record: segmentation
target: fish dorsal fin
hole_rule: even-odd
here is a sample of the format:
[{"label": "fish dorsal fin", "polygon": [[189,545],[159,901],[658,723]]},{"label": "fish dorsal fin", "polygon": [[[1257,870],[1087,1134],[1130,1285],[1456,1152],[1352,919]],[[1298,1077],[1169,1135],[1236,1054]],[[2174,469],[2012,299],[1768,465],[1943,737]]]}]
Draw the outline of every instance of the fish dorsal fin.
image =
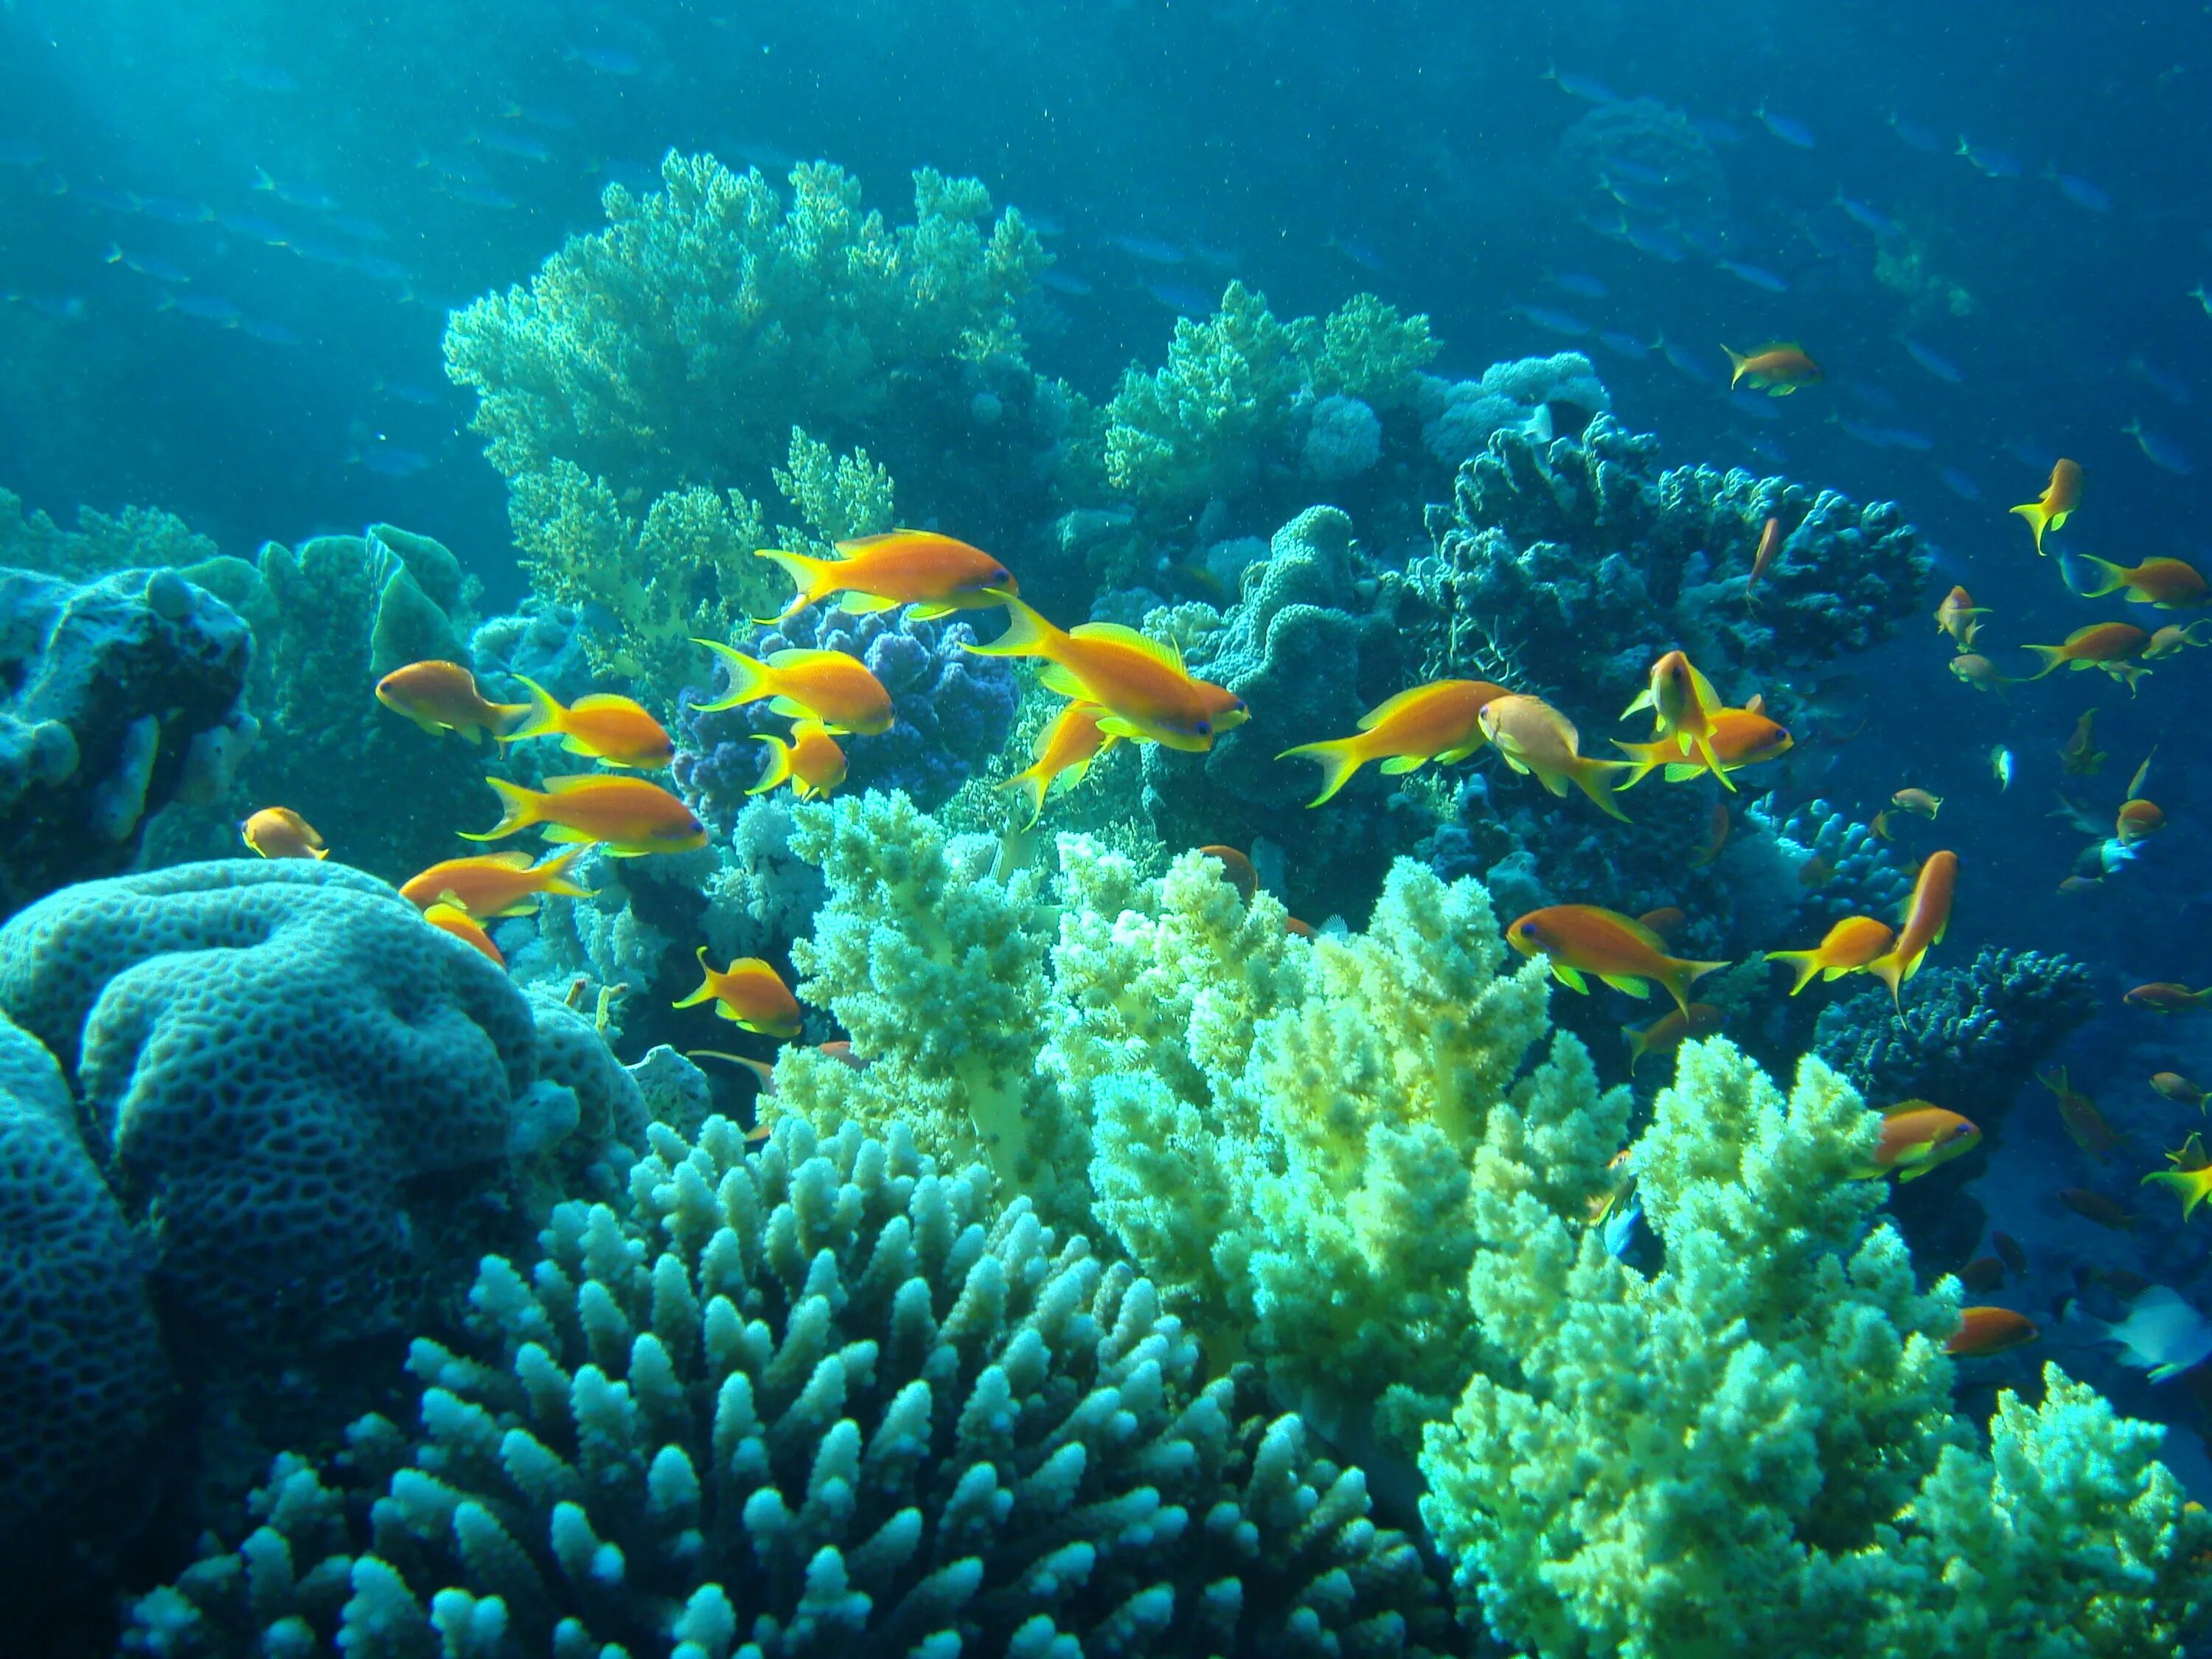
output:
[{"label": "fish dorsal fin", "polygon": [[1916,1099],[1897,1103],[1883,1109],[1882,1116],[1887,1120],[1934,1109],[1929,1102]]},{"label": "fish dorsal fin", "polygon": [[570,707],[570,712],[621,709],[643,712],[641,706],[633,699],[623,695],[611,693],[592,693],[576,700]]},{"label": "fish dorsal fin", "polygon": [[817,666],[833,661],[859,665],[859,659],[842,652],[828,649],[804,647],[789,647],[773,653],[766,659],[769,665],[778,671],[787,672]]},{"label": "fish dorsal fin", "polygon": [[544,793],[552,795],[564,795],[597,787],[615,787],[629,782],[644,781],[617,774],[596,772],[549,777],[542,781]]},{"label": "fish dorsal fin", "polygon": [[1763,693],[1754,693],[1747,701],[1744,707],[1745,712],[1765,718],[1765,708]]},{"label": "fish dorsal fin", "polygon": [[1662,956],[1667,954],[1666,942],[1655,930],[1634,917],[1619,915],[1618,919],[1628,932],[1642,943]]},{"label": "fish dorsal fin", "polygon": [[1143,653],[1179,673],[1187,673],[1181,653],[1175,646],[1158,641],[1120,623],[1094,622],[1080,624],[1070,630],[1073,636],[1113,644]]},{"label": "fish dorsal fin", "polygon": [[1421,699],[1436,689],[1431,684],[1408,689],[1392,696],[1361,717],[1356,726],[1360,731],[1371,730],[1385,720],[1401,713],[1418,699]]},{"label": "fish dorsal fin", "polygon": [[832,544],[841,561],[849,560],[884,547],[910,540],[926,533],[901,529],[894,530],[839,541]]}]

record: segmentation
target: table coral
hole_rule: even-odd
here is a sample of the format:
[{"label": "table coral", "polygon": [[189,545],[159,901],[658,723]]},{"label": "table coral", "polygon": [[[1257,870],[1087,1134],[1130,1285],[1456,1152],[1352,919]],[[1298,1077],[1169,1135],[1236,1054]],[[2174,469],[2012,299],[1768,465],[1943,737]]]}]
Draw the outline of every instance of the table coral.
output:
[{"label": "table coral", "polygon": [[1462,1611],[1540,1659],[1601,1655],[1668,1659],[1765,1650],[1816,1655],[2172,1655],[2212,1593],[2203,1564],[2212,1527],[2151,1455],[2160,1431],[2124,1422],[2052,1370],[2040,1413],[2005,1394],[1988,1455],[1948,1413],[1952,1369],[1940,1346],[1958,1322],[1955,1280],[1920,1294],[1899,1236],[1875,1221],[1884,1193],[1845,1177],[1875,1139],[1878,1121],[1825,1065],[1808,1060],[1787,1099],[1726,1042],[1690,1043],[1630,1164],[1664,1263],[1649,1276],[1607,1254],[1600,1237],[1510,1191],[1476,1199],[1481,1249],[1467,1286],[1474,1311],[1513,1369],[1472,1378],[1453,1418],[1426,1431],[1425,1518],[1457,1568]]},{"label": "table coral", "polygon": [[246,623],[219,599],[169,568],[113,573],[82,583],[22,570],[0,569],[0,917],[62,884],[125,869],[137,855],[149,818],[173,799],[208,800],[221,793],[258,730],[244,701],[253,643]]},{"label": "table coral", "polygon": [[1042,1227],[1025,1202],[991,1213],[986,1172],[939,1173],[896,1128],[886,1142],[784,1121],[756,1153],[719,1117],[690,1145],[664,1127],[630,1177],[628,1212],[573,1203],[556,1212],[528,1274],[497,1256],[482,1265],[472,1338],[457,1349],[416,1342],[419,1429],[364,1419],[342,1470],[281,1459],[235,1553],[211,1555],[137,1603],[125,1651],[179,1656],[244,1651],[349,1655],[659,1652],[694,1659],[836,1651],[1023,1656],[1423,1655],[1445,1631],[1414,1546],[1369,1521],[1363,1476],[1310,1455],[1297,1419],[1261,1419],[1249,1378],[1198,1382],[1198,1352],[1144,1280]]}]

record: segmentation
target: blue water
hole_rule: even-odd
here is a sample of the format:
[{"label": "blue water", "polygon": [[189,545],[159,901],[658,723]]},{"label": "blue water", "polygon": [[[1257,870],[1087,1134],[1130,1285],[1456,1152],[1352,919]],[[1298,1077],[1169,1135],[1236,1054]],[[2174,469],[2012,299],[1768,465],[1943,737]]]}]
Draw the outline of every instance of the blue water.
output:
[{"label": "blue water", "polygon": [[[519,596],[502,483],[483,460],[439,349],[449,310],[528,276],[568,235],[596,228],[607,184],[647,188],[671,148],[782,175],[795,159],[835,159],[897,217],[914,167],[978,176],[1043,232],[1056,260],[1030,342],[1033,365],[1103,399],[1130,362],[1159,363],[1178,315],[1206,310],[1232,276],[1265,290],[1279,316],[1324,313],[1362,289],[1431,319],[1447,374],[1568,348],[1589,352],[1629,428],[1659,434],[1669,459],[1740,465],[1900,504],[1939,547],[1934,594],[1963,582],[2013,641],[2057,640],[2091,615],[2003,508],[2033,497],[2060,453],[2084,465],[2087,503],[2066,545],[2118,561],[2212,558],[2204,486],[2212,471],[2212,12],[2008,3],[1715,4],[1210,3],[537,3],[491,0],[305,7],[277,0],[3,0],[0,18],[0,484],[51,512],[157,504],[236,551],[384,520],[435,532],[502,602]],[[2160,1021],[2118,1004],[2133,983],[2212,981],[2211,654],[2160,661],[2139,694],[2087,674],[2002,697],[1972,695],[1944,672],[1949,649],[1918,613],[1835,691],[1863,731],[1801,779],[1866,817],[1907,782],[1942,793],[1942,839],[1972,860],[1948,959],[1986,943],[2070,952],[2094,967],[2104,1009],[2063,1054],[2119,1128],[2178,1121],[2142,1082],[2154,1069],[2212,1080],[2212,1018]],[[2090,1266],[2120,1262],[2203,1297],[2209,1235],[2146,1194],[2142,1237],[2123,1241],[2056,1207],[2079,1161],[2039,1097],[2015,1111],[1993,1219]],[[2106,817],[2121,781],[2155,750],[2148,787],[2173,826],[2089,896],[2056,891],[2085,840],[2057,811],[2061,781]],[[1632,163],[1596,181],[1575,163],[1571,128],[1638,99],[1680,113],[1709,163],[1695,185]],[[1723,354],[1797,339],[1826,367],[1826,382],[1784,400],[1729,393]],[[2176,1424],[2172,1458],[2212,1496],[2187,1396],[2094,1359],[2087,1369],[2125,1410]],[[2105,775],[2060,781],[2051,751],[2093,704]],[[2161,1128],[2138,1127],[2130,1158],[2155,1168]],[[2000,791],[1988,757],[2011,748],[2019,775]]]}]

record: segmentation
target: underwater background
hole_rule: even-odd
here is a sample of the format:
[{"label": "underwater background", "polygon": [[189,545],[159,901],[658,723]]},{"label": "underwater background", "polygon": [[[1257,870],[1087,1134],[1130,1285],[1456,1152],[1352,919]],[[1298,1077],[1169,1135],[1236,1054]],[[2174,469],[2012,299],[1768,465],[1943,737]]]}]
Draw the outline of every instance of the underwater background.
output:
[{"label": "underwater background", "polygon": [[2202,1139],[2212,1071],[2205,395],[2212,358],[2212,21],[2202,9],[1713,5],[396,3],[0,0],[0,1622],[25,1654],[865,1654],[2190,1655],[2212,1653],[2212,1169]]}]

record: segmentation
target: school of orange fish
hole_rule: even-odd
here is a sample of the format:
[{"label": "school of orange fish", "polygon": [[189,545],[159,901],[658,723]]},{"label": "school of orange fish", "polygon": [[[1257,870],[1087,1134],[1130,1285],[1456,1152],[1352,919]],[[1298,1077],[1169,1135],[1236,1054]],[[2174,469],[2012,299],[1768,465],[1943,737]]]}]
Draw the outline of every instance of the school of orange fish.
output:
[{"label": "school of orange fish", "polygon": [[[1123,740],[1202,753],[1248,715],[1236,694],[1191,674],[1176,648],[1111,623],[1060,629],[1021,600],[1013,574],[984,551],[935,532],[896,531],[838,544],[834,560],[763,549],[797,584],[780,623],[831,598],[854,613],[908,606],[919,618],[1003,606],[1010,626],[976,653],[1038,659],[1040,684],[1066,701],[1034,740],[1031,763],[999,787],[1018,792],[1034,826],[1048,793],[1079,784],[1095,760]],[[674,756],[668,732],[632,698],[597,693],[567,707],[527,678],[528,703],[490,703],[464,666],[433,660],[398,669],[376,686],[378,700],[429,732],[513,744],[544,737],[605,769],[547,777],[539,791],[489,775],[502,816],[469,841],[494,842],[532,827],[566,848],[542,862],[513,850],[441,861],[399,889],[435,925],[505,965],[485,922],[533,912],[546,896],[592,896],[569,872],[587,844],[627,858],[702,847],[708,831],[681,799],[637,773],[666,768]],[[1320,767],[1319,807],[1370,762],[1392,775],[1465,759],[1486,747],[1557,797],[1577,788],[1608,817],[1626,820],[1617,797],[1656,770],[1671,783],[1709,775],[1733,793],[1735,772],[1781,757],[1793,741],[1757,697],[1730,708],[1682,651],[1661,656],[1623,718],[1649,710],[1655,724],[1648,741],[1613,743],[1629,759],[1586,757],[1573,721],[1544,699],[1482,680],[1445,679],[1406,690],[1364,714],[1353,733],[1284,750]],[[763,733],[767,758],[753,794],[788,785],[802,799],[830,794],[846,776],[840,737],[885,732],[894,722],[890,696],[861,661],[834,650],[786,649],[761,661],[722,641],[696,641],[725,665],[728,690],[702,712],[762,701],[792,721],[787,738]],[[1505,940],[1578,993],[1589,975],[1638,999],[1662,987],[1674,1008],[1627,1036],[1630,1068],[1719,1026],[1720,1010],[1689,999],[1694,981],[1728,963],[1670,956],[1666,936],[1686,921],[1673,908],[1636,917],[1579,903],[1541,908],[1511,922]],[[1845,916],[1808,948],[1766,952],[1795,975],[1789,994],[1857,972],[1880,979],[1894,999],[1946,932],[1960,872],[1956,854],[1940,849],[1920,859],[1900,917]],[[2056,645],[2026,645],[2042,662],[2033,676],[2100,668],[2136,692],[2148,663],[2206,642],[2200,622],[2148,630],[2122,621],[2090,623]],[[1892,1104],[1861,1178],[1916,1179],[1978,1145],[1982,1132],[1965,1117],[1923,1100]],[[782,1041],[799,1036],[801,1006],[769,963],[744,957],[717,969],[701,946],[702,984],[675,1006],[707,1005],[745,1030]],[[2166,611],[2203,606],[2212,597],[2203,575],[2181,560],[2154,557],[2130,569],[2094,558],[2091,599],[2115,593]],[[1955,647],[1951,671],[1974,689],[2000,694],[2019,682],[1975,648],[1990,611],[1956,586],[1939,604],[1935,621]],[[2115,819],[2064,888],[2093,884],[2166,821],[2143,793],[2147,757]],[[1821,379],[1820,368],[1794,342],[1729,355],[1735,384],[1783,396]],[[271,805],[240,826],[247,847],[265,858],[322,858],[330,849],[296,811]],[[1948,1346],[1958,1356],[1991,1355],[2038,1340],[2033,1322],[2002,1307],[1970,1306]],[[2043,1078],[2067,1131],[2091,1158],[2111,1157],[2122,1139],[2061,1069]],[[2036,550],[2079,508],[2084,477],[2078,464],[2061,459],[2039,499],[2010,509],[2031,525]],[[2186,1220],[2212,1194],[2212,1159],[2194,1135],[2144,1182],[2172,1188]],[[2128,1005],[2167,1015],[2212,1007],[2212,992],[2159,981],[2128,992]],[[1970,1290],[1989,1291],[2026,1266],[2019,1244],[1999,1232],[1996,1255],[1966,1263],[1959,1275]],[[2069,1188],[2060,1200],[2093,1222],[2124,1230],[2135,1218],[2107,1196]],[[1891,839],[1895,812],[1935,819],[1942,799],[1907,786],[1874,821],[1875,834]],[[2059,752],[2069,776],[2097,771],[2092,708]],[[1744,587],[1747,605],[1787,541],[1779,520],[1766,520]],[[1249,899],[1257,876],[1236,848],[1205,848]],[[2173,1073],[2149,1079],[2163,1097],[2205,1108],[2208,1092]],[[1693,863],[1710,861],[1727,836],[1725,801]],[[1600,1224],[1628,1192],[1626,1176],[1591,1213]],[[2010,783],[2010,751],[1991,757],[2001,785]],[[726,1054],[750,1068],[770,1087],[771,1064]],[[863,1065],[842,1042],[823,1049]]]}]

